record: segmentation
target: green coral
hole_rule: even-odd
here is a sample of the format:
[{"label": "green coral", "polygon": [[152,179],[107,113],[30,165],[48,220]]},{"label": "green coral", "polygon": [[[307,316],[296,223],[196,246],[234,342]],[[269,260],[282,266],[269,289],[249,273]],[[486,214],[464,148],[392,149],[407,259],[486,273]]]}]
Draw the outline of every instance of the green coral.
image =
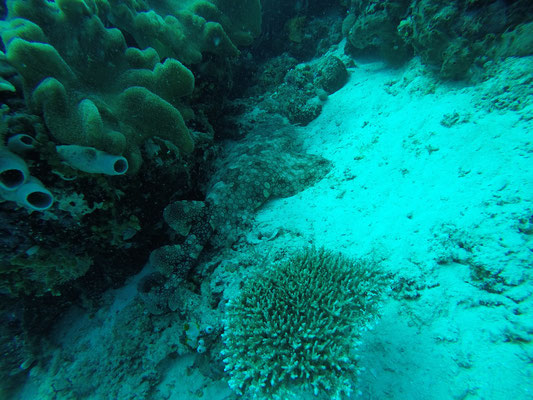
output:
[{"label": "green coral", "polygon": [[[192,94],[194,87],[194,76],[184,64],[199,63],[205,51],[221,56],[235,56],[240,53],[236,46],[248,44],[260,33],[261,9],[259,0],[248,0],[244,2],[192,0],[177,2],[164,1],[62,0],[51,2],[44,0],[7,0],[8,16],[2,23],[1,37],[6,48],[5,58],[22,77],[26,101],[33,111],[42,115],[54,139],[60,144],[74,144],[92,147],[116,155],[123,155],[128,159],[130,172],[138,171],[141,163],[140,146],[149,138],[157,136],[174,144],[183,154],[192,152],[194,145],[183,115],[191,116],[191,111],[184,103],[184,98]],[[132,43],[132,47],[127,46],[125,36]]]},{"label": "green coral", "polygon": [[374,263],[363,261],[353,261],[325,250],[307,249],[280,265],[261,272],[259,276],[245,283],[242,293],[228,305],[226,329],[223,335],[225,346],[224,350],[226,369],[230,375],[230,387],[242,394],[246,393],[253,398],[278,399],[302,398],[304,394],[327,394],[329,398],[340,398],[344,393],[349,394],[355,382],[357,367],[356,345],[361,332],[375,316],[378,308],[381,289],[385,286],[385,280]]}]

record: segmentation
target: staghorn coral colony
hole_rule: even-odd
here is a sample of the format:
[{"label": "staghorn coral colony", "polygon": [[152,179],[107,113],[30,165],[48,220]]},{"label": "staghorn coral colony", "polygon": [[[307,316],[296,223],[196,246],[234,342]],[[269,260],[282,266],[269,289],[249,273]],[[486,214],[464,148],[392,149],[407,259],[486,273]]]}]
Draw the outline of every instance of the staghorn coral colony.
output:
[{"label": "staghorn coral colony", "polygon": [[373,323],[376,317],[383,288],[387,286],[387,281],[375,264],[364,260],[354,261],[321,249],[304,249],[279,265],[269,267],[259,275],[246,282],[240,295],[228,304],[226,327],[223,338],[226,347],[223,353],[226,369],[231,377],[229,383],[239,394],[248,393],[252,398],[293,399],[309,398],[311,394],[315,397],[337,399],[352,392],[355,385],[357,373],[357,345],[360,333]]},{"label": "staghorn coral colony", "polygon": [[[373,258],[350,259],[329,249],[316,249],[310,235],[285,230],[283,219],[277,228],[259,228],[255,219],[260,210],[312,190],[340,167],[324,152],[306,147],[307,133],[318,134],[322,127],[311,125],[360,66],[353,60],[380,60],[396,69],[418,59],[421,70],[436,82],[460,81],[472,84],[498,76],[499,61],[513,66],[515,86],[495,83],[482,100],[496,110],[528,111],[531,67],[518,58],[533,55],[533,9],[529,1],[341,0],[336,1],[228,0],[7,0],[0,2],[0,328],[0,398],[85,399],[165,399],[216,398],[200,382],[214,382],[219,399],[344,399],[358,397],[361,343],[365,331],[376,323],[391,278]],[[474,268],[475,286],[497,293],[503,285],[498,268],[481,266]],[[443,230],[441,264],[466,257],[446,257],[451,238],[466,253],[476,246]],[[66,337],[77,311],[94,327],[90,334]],[[413,300],[422,286],[398,279],[392,288]],[[329,191],[357,178],[346,165],[342,178],[328,180]],[[454,112],[441,121],[443,128],[466,123],[469,117]],[[531,216],[522,215],[519,230],[531,235]],[[507,335],[520,343],[529,341],[527,329]],[[335,211],[335,204],[324,207],[317,202],[311,206],[325,215]],[[339,144],[348,128],[335,119]],[[388,82],[385,91],[395,92],[398,82]],[[337,193],[334,202],[350,195],[350,190]],[[364,156],[350,154],[351,161],[360,162]],[[363,121],[362,130],[377,121]],[[423,89],[435,91],[435,82]],[[376,135],[369,148],[380,142]]]}]

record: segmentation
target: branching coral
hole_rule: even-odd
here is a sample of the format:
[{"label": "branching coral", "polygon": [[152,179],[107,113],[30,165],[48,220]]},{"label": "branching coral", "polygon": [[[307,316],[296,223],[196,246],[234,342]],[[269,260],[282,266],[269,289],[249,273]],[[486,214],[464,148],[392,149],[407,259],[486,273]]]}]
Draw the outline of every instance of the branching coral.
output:
[{"label": "branching coral", "polygon": [[375,316],[378,308],[381,289],[385,286],[385,279],[374,264],[364,261],[352,261],[342,256],[322,250],[308,249],[290,258],[287,262],[275,267],[246,283],[240,296],[232,301],[228,307],[226,330],[223,336],[226,348],[224,352],[226,368],[230,375],[230,386],[240,393],[246,393],[253,398],[266,399],[287,399],[298,398],[309,393],[320,395],[327,393],[328,398],[341,398],[343,393],[349,393],[354,385],[357,366],[356,346],[360,333]]}]

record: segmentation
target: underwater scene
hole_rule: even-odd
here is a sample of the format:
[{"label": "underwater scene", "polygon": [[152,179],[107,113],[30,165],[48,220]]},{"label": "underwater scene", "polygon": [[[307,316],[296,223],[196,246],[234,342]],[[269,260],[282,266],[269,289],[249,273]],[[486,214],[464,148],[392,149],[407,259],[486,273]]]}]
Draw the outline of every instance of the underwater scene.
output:
[{"label": "underwater scene", "polygon": [[533,0],[0,0],[0,400],[533,400]]}]

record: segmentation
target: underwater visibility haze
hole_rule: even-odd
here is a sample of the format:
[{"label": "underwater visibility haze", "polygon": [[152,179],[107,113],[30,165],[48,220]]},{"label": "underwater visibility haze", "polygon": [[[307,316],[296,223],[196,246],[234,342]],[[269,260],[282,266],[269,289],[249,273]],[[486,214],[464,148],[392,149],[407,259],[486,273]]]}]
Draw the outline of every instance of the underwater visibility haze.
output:
[{"label": "underwater visibility haze", "polygon": [[529,0],[60,0],[2,0],[0,12],[0,400],[509,400],[533,400],[533,3]]}]

